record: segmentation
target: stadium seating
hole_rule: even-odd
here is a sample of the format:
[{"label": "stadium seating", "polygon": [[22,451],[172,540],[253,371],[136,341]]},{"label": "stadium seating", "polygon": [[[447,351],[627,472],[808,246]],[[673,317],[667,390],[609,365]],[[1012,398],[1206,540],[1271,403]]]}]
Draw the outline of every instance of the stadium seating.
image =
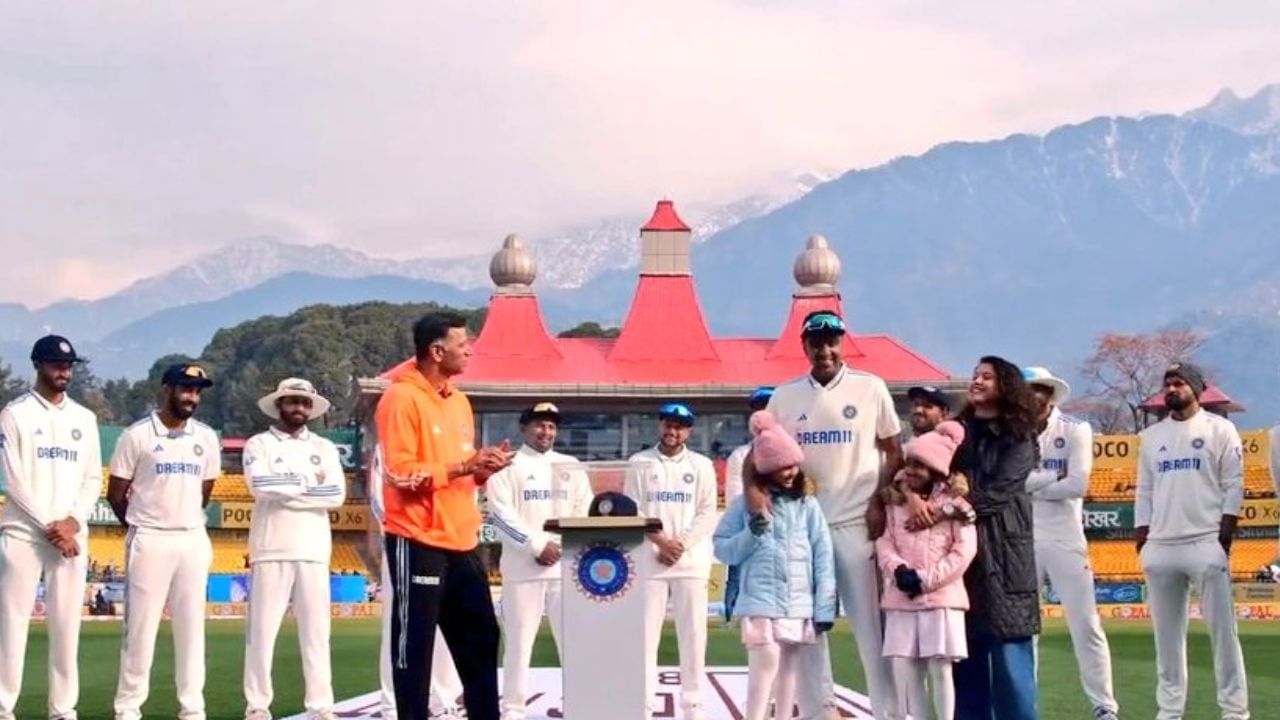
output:
[{"label": "stadium seating", "polygon": [[[1104,541],[1090,541],[1089,546],[1089,555],[1095,575],[1099,580],[1118,582],[1143,580],[1142,570],[1133,540],[1108,540]],[[1250,581],[1257,571],[1277,556],[1277,542],[1273,538],[1258,539],[1240,539],[1233,544],[1231,556],[1231,571],[1233,579],[1239,581]]]},{"label": "stadium seating", "polygon": [[1087,499],[1098,502],[1117,502],[1132,501],[1136,492],[1137,477],[1135,468],[1095,468],[1091,474],[1086,492]]},{"label": "stadium seating", "polygon": [[345,533],[335,533],[331,559],[331,571],[335,573],[343,573],[354,572],[366,575],[371,574],[359,551],[359,547],[364,541],[364,535],[360,533]]},{"label": "stadium seating", "polygon": [[1244,483],[1245,496],[1250,498],[1265,497],[1270,497],[1274,495],[1275,489],[1269,470],[1266,466],[1252,465],[1246,465]]},{"label": "stadium seating", "polygon": [[240,474],[224,474],[215,482],[211,499],[217,501],[242,502],[252,502],[253,498],[249,490],[244,476]]}]

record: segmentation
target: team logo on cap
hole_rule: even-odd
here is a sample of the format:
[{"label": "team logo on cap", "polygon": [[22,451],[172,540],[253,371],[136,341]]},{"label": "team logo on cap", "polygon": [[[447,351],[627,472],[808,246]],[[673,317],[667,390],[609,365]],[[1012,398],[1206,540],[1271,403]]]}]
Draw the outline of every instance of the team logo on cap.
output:
[{"label": "team logo on cap", "polygon": [[82,437],[82,431],[77,428],[72,430],[71,434],[72,440],[79,441]]},{"label": "team logo on cap", "polygon": [[64,340],[59,343],[59,350],[64,353],[68,354],[72,352],[72,348],[70,344]]},{"label": "team logo on cap", "polygon": [[607,498],[600,501],[598,505],[598,511],[601,516],[607,516],[611,514],[614,506],[612,500]]},{"label": "team logo on cap", "polygon": [[[616,543],[608,541],[602,541],[589,544],[577,553],[574,559],[571,575],[578,591],[591,600],[597,602],[612,602],[625,596],[635,579],[635,568],[629,555]],[[605,500],[600,504],[603,511],[603,504],[610,501]]]},{"label": "team logo on cap", "polygon": [[313,455],[310,457],[310,461],[312,464],[317,466],[321,464],[321,459],[319,455]]},{"label": "team logo on cap", "polygon": [[843,409],[843,414],[844,418],[851,420],[855,418],[857,414],[857,410],[855,406],[851,405],[846,405]]},{"label": "team logo on cap", "polygon": [[1061,449],[1065,448],[1066,442],[1065,438],[1059,437],[1054,440],[1054,448]]},{"label": "team logo on cap", "polygon": [[1205,443],[1204,439],[1200,438],[1194,438],[1191,444],[1194,449],[1198,450],[1203,449]]},{"label": "team logo on cap", "polygon": [[695,481],[695,477],[693,473],[685,473],[683,477],[683,481],[687,484],[691,484]]},{"label": "team logo on cap", "polygon": [[196,445],[193,449],[194,454],[197,456],[202,456],[204,453],[204,447],[201,445]]}]

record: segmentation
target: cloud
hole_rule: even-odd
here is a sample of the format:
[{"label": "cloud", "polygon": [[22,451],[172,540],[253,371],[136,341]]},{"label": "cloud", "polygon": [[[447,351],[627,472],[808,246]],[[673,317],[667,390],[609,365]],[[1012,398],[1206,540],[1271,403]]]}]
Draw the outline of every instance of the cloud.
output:
[{"label": "cloud", "polygon": [[[453,255],[494,246],[511,230],[528,235],[643,207],[662,194],[690,205],[747,192],[780,171],[871,165],[951,139],[993,137],[1108,113],[1182,109],[1203,102],[1224,84],[1252,91],[1280,64],[1280,9],[1261,3],[1176,8],[1154,1],[1088,6],[1076,3],[764,2],[654,0],[646,3],[511,2],[293,2],[13,4],[0,19],[0,250],[0,299],[37,305],[64,295],[94,297],[245,235],[264,234],[338,243],[384,255]],[[100,271],[49,278],[50,259]]]}]

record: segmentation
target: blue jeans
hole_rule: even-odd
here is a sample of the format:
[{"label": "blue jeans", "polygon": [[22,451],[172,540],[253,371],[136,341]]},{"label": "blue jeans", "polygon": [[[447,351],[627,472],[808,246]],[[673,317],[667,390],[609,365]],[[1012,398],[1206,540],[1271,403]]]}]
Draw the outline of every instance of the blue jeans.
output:
[{"label": "blue jeans", "polygon": [[1033,642],[1031,638],[1013,641],[978,640],[971,637],[968,649],[969,657],[955,665],[953,676],[956,693],[956,709],[955,720],[1038,720],[1036,707],[1037,693]]}]

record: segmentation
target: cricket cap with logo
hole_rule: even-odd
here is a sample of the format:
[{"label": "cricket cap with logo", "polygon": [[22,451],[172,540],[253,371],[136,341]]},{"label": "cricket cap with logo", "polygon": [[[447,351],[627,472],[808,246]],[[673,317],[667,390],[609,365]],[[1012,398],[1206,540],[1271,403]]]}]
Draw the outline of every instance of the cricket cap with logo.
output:
[{"label": "cricket cap with logo", "polygon": [[1067,382],[1053,375],[1047,368],[1036,366],[1029,366],[1022,369],[1023,378],[1028,385],[1035,385],[1048,388],[1052,391],[1052,404],[1056,406],[1060,405],[1070,397],[1070,388]]},{"label": "cricket cap with logo", "polygon": [[203,389],[212,386],[213,382],[203,368],[193,363],[175,363],[166,369],[161,380],[162,385],[173,387],[193,387]]},{"label": "cricket cap with logo", "polygon": [[932,386],[927,385],[923,386],[914,386],[908,389],[907,393],[907,397],[913,401],[918,400],[942,409],[946,411],[950,411],[950,400],[947,394],[939,388]]},{"label": "cricket cap with logo", "polygon": [[33,362],[64,362],[76,364],[84,362],[84,358],[79,357],[70,341],[64,337],[50,334],[38,339],[33,346],[30,358]]},{"label": "cricket cap with logo", "polygon": [[331,407],[331,402],[318,393],[311,382],[301,378],[291,377],[279,382],[275,391],[264,396],[258,400],[258,407],[266,415],[274,419],[279,419],[280,412],[278,400],[289,397],[297,397],[309,399],[312,403],[308,418],[313,420],[323,416]]},{"label": "cricket cap with logo", "polygon": [[519,417],[519,424],[523,426],[538,420],[548,420],[559,426],[561,419],[561,414],[558,408],[554,403],[543,401],[535,404],[522,411]]},{"label": "cricket cap with logo", "polygon": [[601,493],[595,496],[590,505],[588,512],[588,517],[633,517],[638,516],[638,508],[634,499],[622,493],[609,491]]}]

